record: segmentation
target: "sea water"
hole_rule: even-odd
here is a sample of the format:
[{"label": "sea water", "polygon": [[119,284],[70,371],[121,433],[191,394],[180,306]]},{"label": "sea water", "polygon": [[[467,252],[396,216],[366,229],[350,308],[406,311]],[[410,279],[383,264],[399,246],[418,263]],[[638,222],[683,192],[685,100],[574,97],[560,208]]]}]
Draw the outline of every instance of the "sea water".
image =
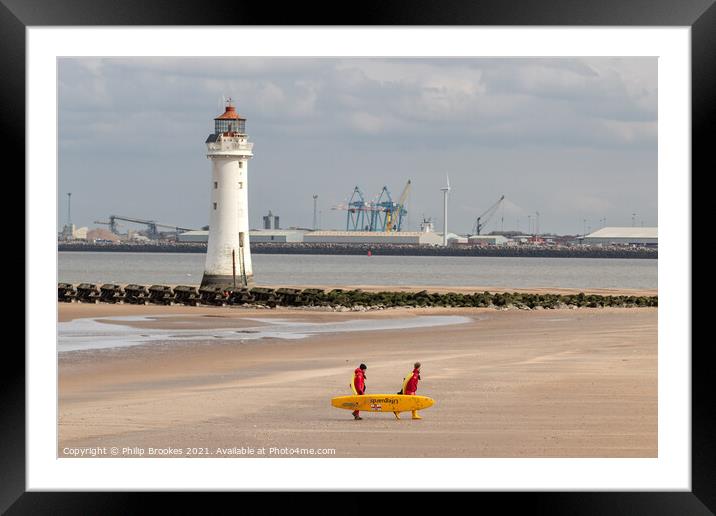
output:
[{"label": "sea water", "polygon": [[[353,285],[402,286],[470,286],[511,288],[638,289],[657,289],[657,259],[570,258],[478,257],[383,256],[253,254],[252,259],[256,285],[325,285],[330,286]],[[203,253],[129,253],[107,252],[59,252],[58,257],[58,281],[75,284],[83,282],[95,283],[187,285],[198,285],[201,281],[205,258]]]}]

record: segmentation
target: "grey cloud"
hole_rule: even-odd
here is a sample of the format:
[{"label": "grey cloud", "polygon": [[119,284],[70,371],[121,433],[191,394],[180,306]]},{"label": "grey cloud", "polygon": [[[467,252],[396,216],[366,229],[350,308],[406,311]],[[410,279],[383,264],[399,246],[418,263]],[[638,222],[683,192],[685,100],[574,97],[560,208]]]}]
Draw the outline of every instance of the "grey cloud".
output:
[{"label": "grey cloud", "polygon": [[[459,188],[454,193],[456,230],[469,231],[475,211],[482,211],[504,192],[510,200],[509,216],[541,211],[544,229],[562,232],[579,231],[584,217],[628,224],[635,209],[656,224],[657,67],[655,58],[521,59],[346,59],[247,58],[65,59],[59,61],[60,197],[72,190],[75,221],[86,225],[112,211],[198,227],[206,223],[208,191],[203,143],[224,94],[236,98],[238,111],[248,118],[248,130],[257,154],[251,165],[250,207],[253,226],[259,226],[260,214],[271,209],[288,225],[311,225],[312,193],[318,193],[325,220],[340,228],[343,214],[329,208],[348,195],[356,183],[375,194],[386,183],[397,198],[407,178],[413,178],[412,217],[416,225],[420,214],[440,216],[439,191],[446,170]],[[192,199],[178,206],[171,199]],[[476,175],[472,171],[488,169],[494,172]]]}]

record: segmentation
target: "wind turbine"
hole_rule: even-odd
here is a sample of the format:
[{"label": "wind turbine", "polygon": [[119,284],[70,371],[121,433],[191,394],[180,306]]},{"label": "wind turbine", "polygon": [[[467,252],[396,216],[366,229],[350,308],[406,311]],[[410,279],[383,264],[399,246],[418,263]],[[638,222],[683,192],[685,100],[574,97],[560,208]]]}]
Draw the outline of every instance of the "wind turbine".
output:
[{"label": "wind turbine", "polygon": [[449,191],[450,191],[449,177],[446,173],[446,186],[440,189],[444,195],[444,216],[443,239],[443,246],[447,246],[447,223],[448,209],[447,200]]}]

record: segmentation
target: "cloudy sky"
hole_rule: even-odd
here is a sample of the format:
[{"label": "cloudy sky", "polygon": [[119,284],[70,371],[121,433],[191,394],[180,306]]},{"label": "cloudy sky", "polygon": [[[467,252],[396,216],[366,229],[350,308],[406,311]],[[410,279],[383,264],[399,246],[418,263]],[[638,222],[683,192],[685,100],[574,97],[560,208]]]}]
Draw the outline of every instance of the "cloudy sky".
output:
[{"label": "cloudy sky", "polygon": [[197,228],[209,223],[210,164],[205,155],[205,138],[213,129],[213,118],[222,112],[221,96],[234,98],[238,112],[247,118],[247,131],[256,155],[249,164],[250,227],[261,228],[261,217],[270,210],[281,217],[281,226],[312,227],[313,195],[317,193],[322,228],[345,229],[346,212],[331,208],[347,200],[357,184],[370,200],[386,185],[396,200],[409,179],[413,182],[404,229],[416,229],[424,216],[442,230],[442,187],[450,177],[449,230],[461,233],[471,232],[476,218],[504,194],[506,199],[485,230],[529,230],[539,212],[539,231],[573,235],[605,224],[631,226],[634,212],[636,225],[657,225],[657,58],[462,59],[316,58],[64,58],[59,61],[59,133],[58,228],[67,221],[67,192],[72,192],[72,223],[87,227],[114,214]]}]

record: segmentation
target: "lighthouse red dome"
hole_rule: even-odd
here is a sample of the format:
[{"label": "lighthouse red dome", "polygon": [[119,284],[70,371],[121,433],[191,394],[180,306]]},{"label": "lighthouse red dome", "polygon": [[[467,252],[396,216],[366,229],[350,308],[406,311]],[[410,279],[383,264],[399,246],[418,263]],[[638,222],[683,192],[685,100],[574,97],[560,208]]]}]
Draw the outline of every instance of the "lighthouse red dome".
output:
[{"label": "lighthouse red dome", "polygon": [[239,115],[236,111],[235,107],[231,105],[227,105],[223,114],[214,119],[217,120],[245,120],[245,118]]},{"label": "lighthouse red dome", "polygon": [[245,127],[246,119],[238,114],[230,98],[226,103],[225,112],[216,118],[215,119],[215,129],[214,134],[216,135],[220,134],[245,135]]}]

